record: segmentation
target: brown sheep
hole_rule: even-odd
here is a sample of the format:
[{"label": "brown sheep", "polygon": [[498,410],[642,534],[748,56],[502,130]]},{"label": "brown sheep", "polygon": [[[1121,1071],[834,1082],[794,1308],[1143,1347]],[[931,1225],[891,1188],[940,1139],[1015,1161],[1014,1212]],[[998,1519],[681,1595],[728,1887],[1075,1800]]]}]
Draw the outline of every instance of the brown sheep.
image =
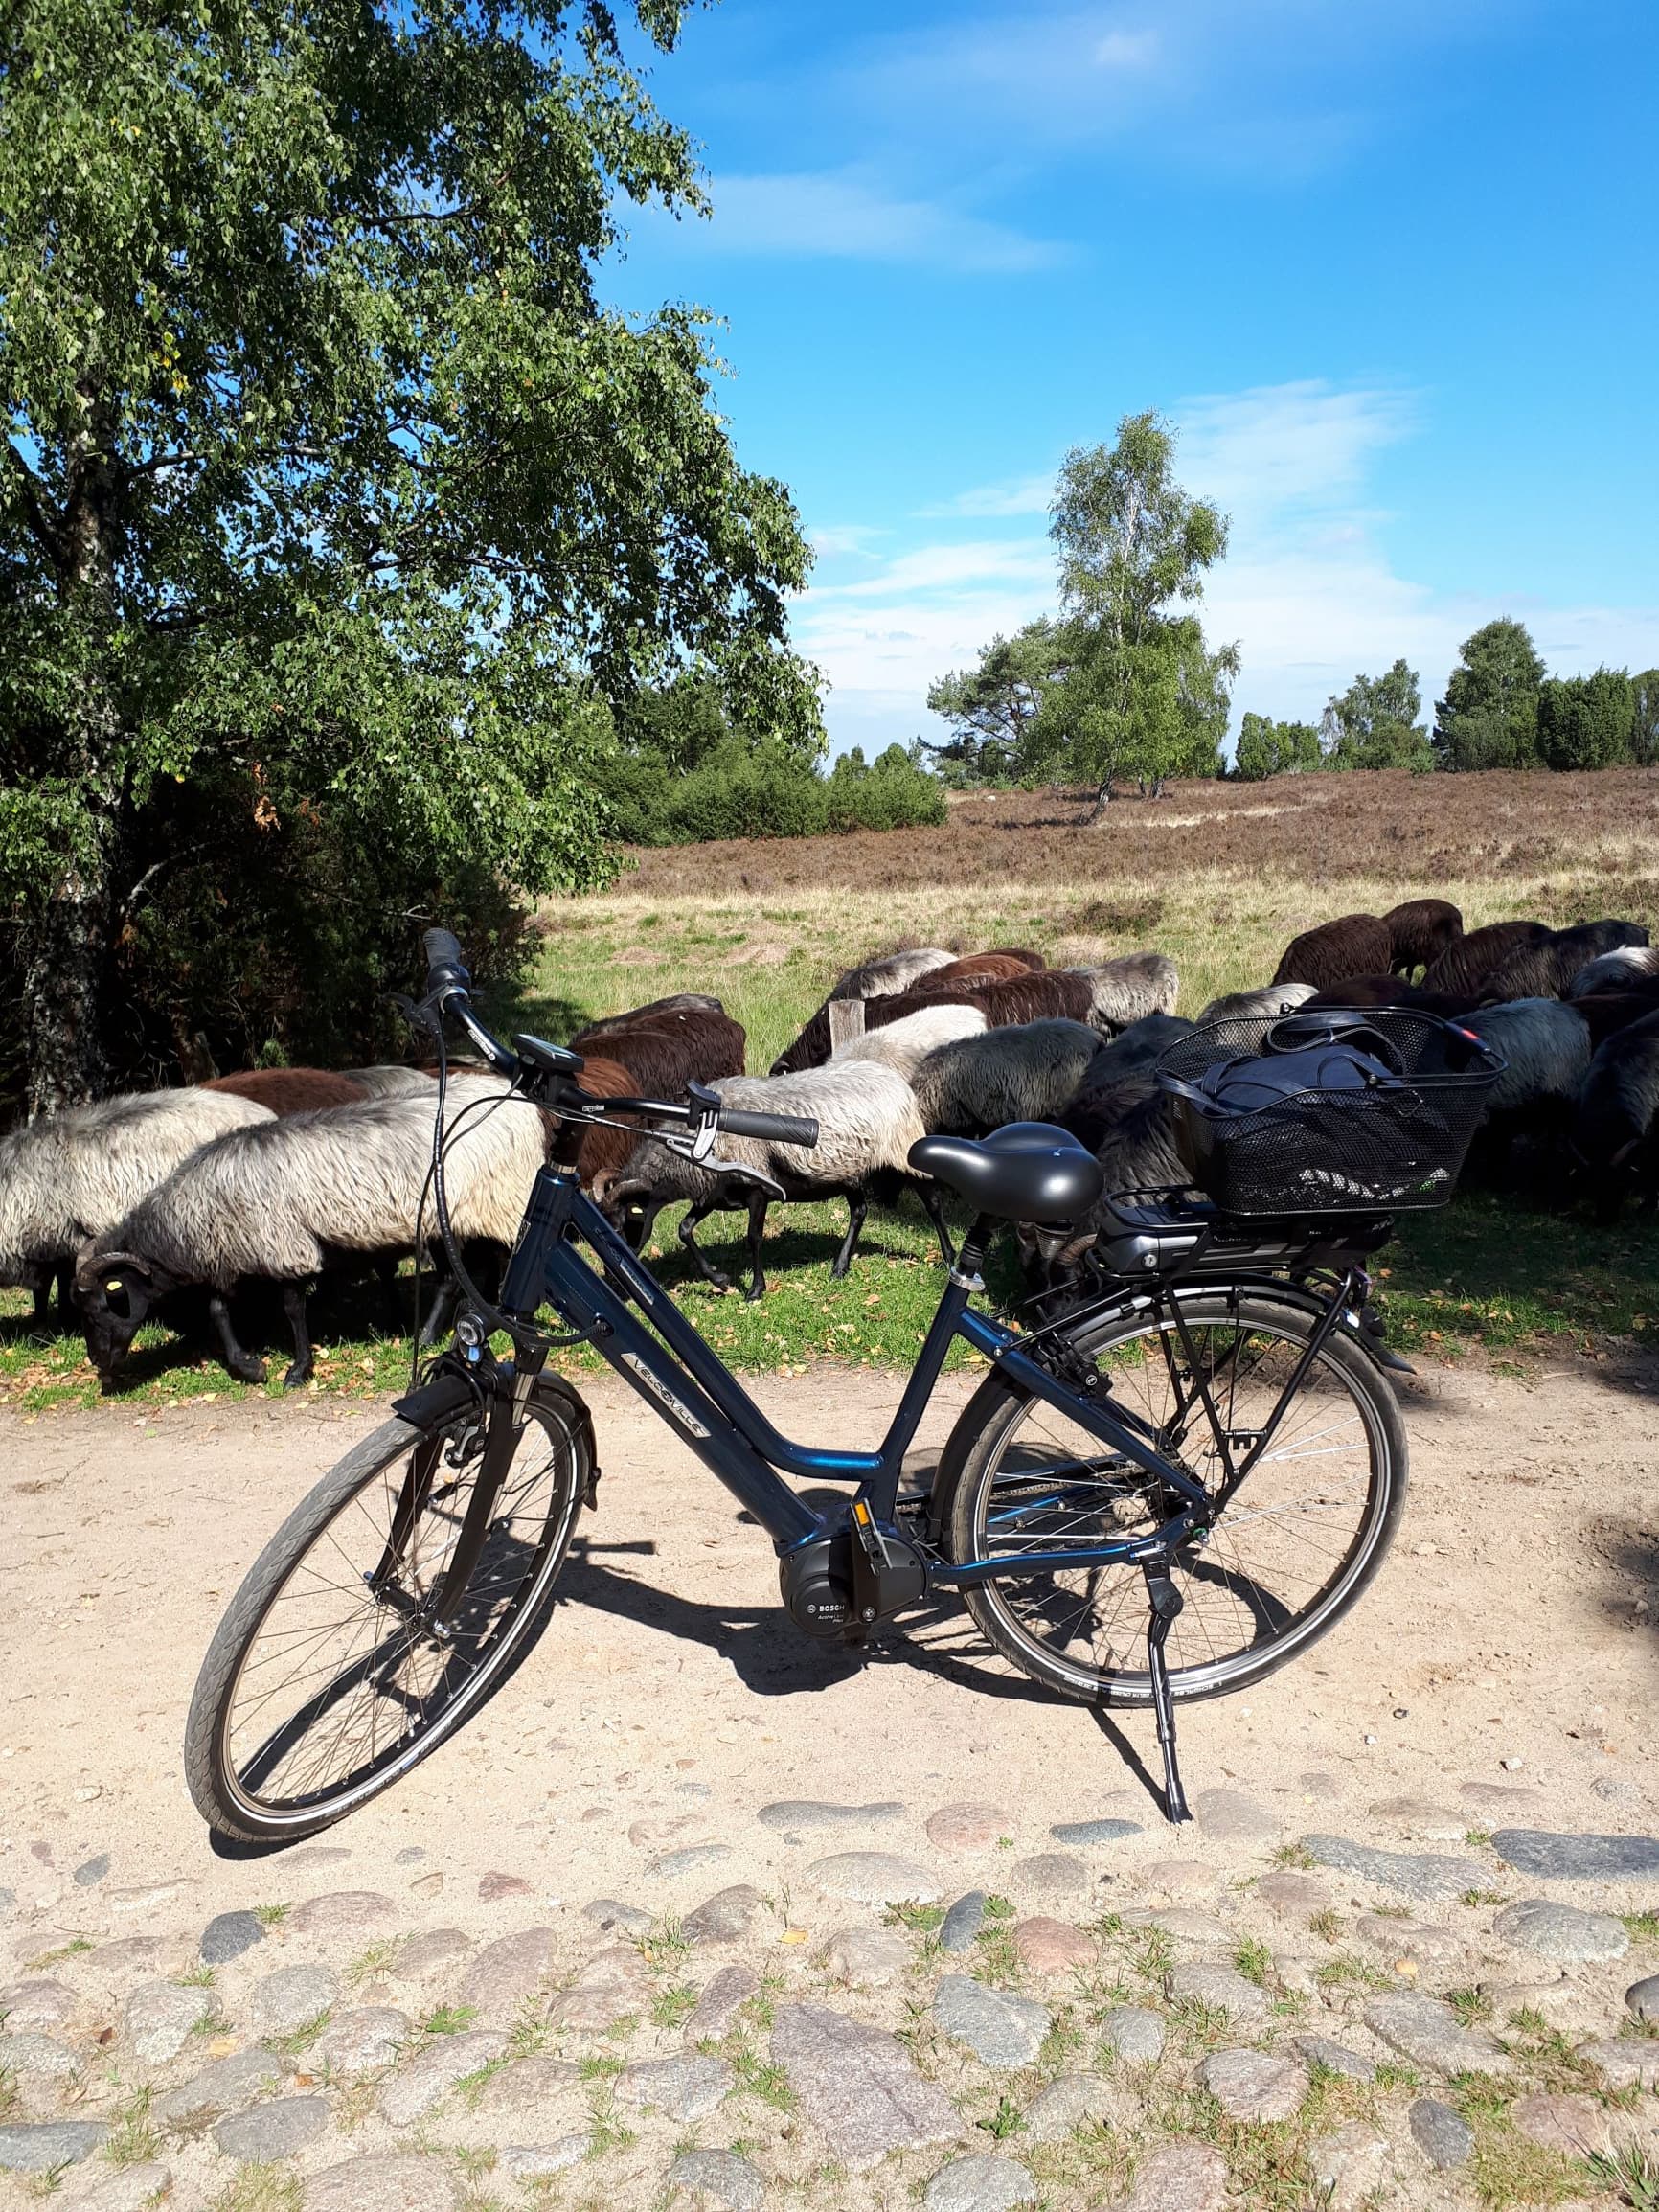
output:
[{"label": "brown sheep", "polygon": [[[746,1038],[742,1027],[726,1016],[704,1012],[664,1021],[658,1017],[605,1034],[606,1055],[588,1060],[577,1083],[599,1096],[639,1096],[677,1102],[690,1081],[711,1083],[721,1077],[743,1074]],[[567,1147],[561,1157],[573,1161],[584,1185],[599,1195],[626,1162],[639,1143],[639,1129],[619,1123],[613,1127],[564,1131],[580,1139],[574,1149]],[[639,1227],[639,1243],[649,1230],[648,1216]]]},{"label": "brown sheep", "polygon": [[1487,977],[1517,948],[1545,942],[1553,933],[1541,923],[1524,919],[1489,924],[1463,936],[1431,963],[1421,981],[1426,990],[1470,994],[1482,991]]},{"label": "brown sheep", "polygon": [[1390,931],[1393,946],[1392,969],[1404,974],[1418,968],[1425,969],[1464,935],[1462,911],[1449,901],[1425,897],[1400,903],[1381,917]]},{"label": "brown sheep", "polygon": [[1352,1007],[1365,1008],[1400,1007],[1453,1020],[1472,1010],[1477,1000],[1466,994],[1431,992],[1398,976],[1348,976],[1306,1003],[1306,1010],[1329,1007]]},{"label": "brown sheep", "polygon": [[1363,913],[1344,916],[1300,934],[1289,943],[1271,980],[1275,984],[1297,982],[1312,983],[1316,990],[1328,990],[1349,976],[1387,974],[1394,963],[1394,941],[1388,924],[1376,917]]},{"label": "brown sheep", "polygon": [[588,1042],[640,1023],[671,1018],[685,1014],[701,1013],[724,1014],[725,1010],[721,1001],[712,995],[682,992],[594,1021],[577,1033],[570,1040],[570,1048],[580,1053]]},{"label": "brown sheep", "polygon": [[266,1107],[279,1118],[300,1113],[364,1103],[371,1095],[370,1086],[347,1075],[307,1067],[278,1067],[244,1071],[212,1079],[201,1088],[236,1096]]},{"label": "brown sheep", "polygon": [[1030,962],[1020,955],[999,952],[989,952],[957,959],[919,979],[911,988],[916,995],[935,996],[963,987],[979,988],[984,985],[1028,975],[1034,971]]}]

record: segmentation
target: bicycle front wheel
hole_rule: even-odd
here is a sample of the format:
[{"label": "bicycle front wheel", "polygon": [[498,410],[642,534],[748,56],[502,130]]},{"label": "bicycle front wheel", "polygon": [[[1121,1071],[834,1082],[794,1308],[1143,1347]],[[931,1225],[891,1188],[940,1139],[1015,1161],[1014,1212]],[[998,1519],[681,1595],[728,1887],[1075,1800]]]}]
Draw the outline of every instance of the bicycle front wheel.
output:
[{"label": "bicycle front wheel", "polygon": [[349,1453],[296,1508],[255,1562],[215,1634],[194,1690],[184,1746],[187,1778],[195,1805],[216,1832],[241,1842],[292,1840],[330,1825],[398,1781],[472,1715],[527,1653],[544,1621],[592,1471],[586,1427],[551,1390],[536,1391],[489,1518],[482,1549],[446,1632],[435,1631],[421,1611],[443,1579],[476,1489],[483,1450],[484,1422],[470,1405],[421,1428],[394,1418]]},{"label": "bicycle front wheel", "polygon": [[[1183,1547],[1170,1570],[1185,1603],[1165,1647],[1173,1696],[1190,1700],[1246,1687],[1295,1656],[1340,1619],[1379,1567],[1403,1507],[1408,1455],[1398,1405],[1384,1378],[1345,1330],[1331,1331],[1298,1383],[1296,1378],[1319,1318],[1295,1303],[1224,1288],[1182,1291],[1082,1324],[1073,1344],[1108,1375],[1115,1399],[1148,1424],[1164,1454],[1216,1495],[1224,1477],[1223,1444],[1236,1467],[1278,1416],[1269,1443],[1201,1539]],[[966,1449],[951,1453],[960,1471],[943,1509],[954,1561],[1054,1555],[1149,1534],[1180,1510],[1181,1498],[1045,1402],[1012,1389],[993,1373],[962,1416]],[[1129,1706],[1150,1703],[1145,1576],[1136,1565],[1049,1566],[1029,1575],[988,1581],[964,1591],[969,1610],[995,1649],[1029,1675],[1074,1699]]]}]

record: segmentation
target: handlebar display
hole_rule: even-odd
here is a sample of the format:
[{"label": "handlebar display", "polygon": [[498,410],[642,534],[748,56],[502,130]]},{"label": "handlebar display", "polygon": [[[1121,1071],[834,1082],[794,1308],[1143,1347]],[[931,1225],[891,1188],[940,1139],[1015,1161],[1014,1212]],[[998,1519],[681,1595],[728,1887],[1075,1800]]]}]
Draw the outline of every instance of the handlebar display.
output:
[{"label": "handlebar display", "polygon": [[818,1121],[812,1119],[781,1116],[721,1106],[718,1112],[717,1127],[721,1131],[761,1140],[809,1149],[817,1145],[820,1132]]}]

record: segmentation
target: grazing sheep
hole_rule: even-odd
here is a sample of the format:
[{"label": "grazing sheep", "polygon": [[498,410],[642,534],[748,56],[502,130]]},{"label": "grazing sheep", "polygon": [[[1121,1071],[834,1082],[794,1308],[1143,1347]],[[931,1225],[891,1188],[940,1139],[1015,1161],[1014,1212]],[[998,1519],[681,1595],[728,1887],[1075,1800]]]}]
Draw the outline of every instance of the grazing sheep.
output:
[{"label": "grazing sheep", "polygon": [[947,1001],[935,1005],[923,1004],[899,1018],[848,1039],[831,1054],[828,1066],[852,1060],[880,1061],[910,1081],[921,1060],[938,1047],[968,1036],[983,1034],[988,1027],[986,1014],[976,1005]]},{"label": "grazing sheep", "polygon": [[1172,1013],[1178,992],[1178,970],[1167,956],[1154,952],[1136,952],[1089,968],[1046,971],[982,986],[973,993],[993,1028],[1042,1019],[1064,1018],[1114,1031],[1153,1013]]},{"label": "grazing sheep", "polygon": [[[195,1151],[81,1252],[74,1285],[90,1356],[108,1390],[142,1321],[165,1296],[183,1286],[205,1285],[226,1368],[241,1380],[263,1380],[265,1364],[237,1342],[227,1301],[240,1282],[263,1277],[281,1284],[295,1348],[285,1385],[296,1388],[309,1379],[313,1361],[307,1313],[307,1282],[347,1253],[380,1259],[411,1251],[430,1165],[434,1114],[428,1100],[403,1095],[235,1129]],[[455,1239],[509,1245],[515,1239],[531,1186],[547,1152],[543,1116],[493,1079],[464,1076],[449,1083],[445,1181]]]},{"label": "grazing sheep", "polygon": [[716,996],[693,992],[679,992],[595,1021],[577,1033],[570,1041],[571,1050],[583,1052],[588,1042],[595,1042],[618,1030],[660,1019],[665,1020],[685,1014],[710,1013],[724,1015],[724,1004]]},{"label": "grazing sheep", "polygon": [[950,964],[955,956],[941,947],[922,947],[897,951],[875,959],[841,974],[828,994],[828,999],[865,999],[893,995],[912,988],[920,978]]},{"label": "grazing sheep", "polygon": [[1600,1219],[1615,1220],[1628,1192],[1650,1196],[1659,1186],[1659,1009],[1615,1034],[1596,1050],[1585,1077],[1573,1130],[1573,1148],[1590,1176]]},{"label": "grazing sheep", "polygon": [[86,1240],[114,1223],[197,1149],[226,1131],[272,1120],[269,1108],[225,1091],[193,1088],[121,1095],[52,1115],[0,1138],[0,1284],[28,1288],[34,1295],[35,1323],[48,1319],[50,1287],[57,1278],[61,1311],[70,1318],[70,1286],[76,1255]]},{"label": "grazing sheep", "polygon": [[1192,1035],[1199,1025],[1175,1015],[1152,1014],[1129,1025],[1110,1040],[1101,1045],[1092,1058],[1073,1106],[1079,1105],[1093,1091],[1114,1088],[1129,1078],[1147,1073],[1179,1038]]},{"label": "grazing sheep", "polygon": [[1103,1174],[1102,1197],[1060,1243],[1039,1231],[1022,1228],[1020,1238],[1029,1280],[1052,1288],[1071,1274],[1096,1238],[1116,1228],[1109,1202],[1115,1196],[1190,1187],[1192,1174],[1179,1150],[1172,1101],[1158,1087],[1149,1069],[1109,1084],[1091,1085],[1057,1120],[1094,1152]]},{"label": "grazing sheep", "polygon": [[284,1067],[249,1070],[213,1079],[199,1086],[205,1090],[240,1097],[264,1106],[278,1117],[361,1103],[372,1094],[367,1084],[349,1075],[306,1067]]},{"label": "grazing sheep", "polygon": [[1507,1064],[1504,1072],[1486,1094],[1487,1106],[1478,1144],[1482,1154],[1501,1160],[1518,1133],[1547,1138],[1566,1132],[1591,1059],[1592,1043],[1588,1025],[1577,1011],[1553,998],[1532,998],[1488,1006],[1465,1016],[1463,1026],[1481,1038]]},{"label": "grazing sheep", "polygon": [[[637,1143],[637,1131],[619,1125],[612,1129],[573,1121],[560,1124],[549,1156],[556,1165],[575,1166],[583,1184],[591,1187],[595,1174],[623,1163]],[[631,1070],[614,1060],[588,1054],[575,1086],[594,1098],[604,1099],[643,1095]]]},{"label": "grazing sheep", "polygon": [[1648,931],[1641,924],[1610,918],[1549,933],[1544,939],[1516,948],[1482,979],[1481,997],[1492,1003],[1532,996],[1561,996],[1580,969],[1596,957],[1625,947],[1646,947]]},{"label": "grazing sheep", "polygon": [[1350,975],[1389,972],[1394,961],[1393,938],[1387,923],[1375,916],[1358,913],[1342,917],[1299,934],[1288,944],[1272,979],[1275,984],[1304,982],[1324,991]]},{"label": "grazing sheep", "polygon": [[1315,985],[1303,982],[1289,982],[1223,995],[1212,1000],[1197,1017],[1198,1026],[1206,1026],[1214,1022],[1280,1015],[1294,1010],[1315,997]]},{"label": "grazing sheep", "polygon": [[[1432,962],[1421,978],[1424,990],[1472,997],[1483,991],[1487,977],[1519,948],[1545,941],[1553,932],[1536,921],[1517,920],[1489,924],[1464,935]],[[1375,971],[1387,970],[1391,963],[1385,960],[1376,966]]]},{"label": "grazing sheep", "polygon": [[338,1071],[348,1080],[359,1085],[367,1097],[382,1097],[411,1095],[426,1095],[430,1101],[431,1088],[437,1073],[435,1067],[414,1067],[397,1063],[385,1063]]},{"label": "grazing sheep", "polygon": [[1571,979],[1563,995],[1571,1001],[1602,991],[1621,991],[1659,977],[1659,948],[1644,946],[1627,946],[1600,955],[1591,961]]},{"label": "grazing sheep", "polygon": [[942,1046],[922,1060],[913,1079],[916,1102],[926,1132],[978,1136],[1015,1121],[1053,1121],[1075,1095],[1101,1042],[1098,1034],[1084,1023],[1056,1018],[996,1028]]},{"label": "grazing sheep", "polygon": [[974,988],[1034,973],[1033,962],[1023,953],[992,951],[955,959],[943,967],[930,971],[909,987],[916,994],[932,996],[956,988]]},{"label": "grazing sheep", "polygon": [[1659,978],[1653,978],[1643,989],[1619,992],[1604,991],[1592,993],[1572,1002],[1574,1009],[1588,1024],[1594,1046],[1598,1047],[1610,1037],[1659,1009]]},{"label": "grazing sheep", "polygon": [[1405,974],[1418,968],[1424,969],[1464,936],[1464,924],[1461,910],[1450,901],[1436,898],[1424,898],[1406,901],[1389,910],[1381,919],[1390,931],[1393,947],[1391,969]]},{"label": "grazing sheep", "polygon": [[1449,1019],[1458,1019],[1478,1001],[1466,995],[1428,991],[1395,975],[1348,977],[1307,1001],[1308,1008],[1378,1008],[1397,1007]]},{"label": "grazing sheep", "polygon": [[722,1174],[654,1143],[641,1142],[624,1168],[595,1197],[613,1220],[630,1207],[659,1208],[679,1198],[691,1201],[677,1233],[706,1280],[728,1288],[729,1279],[712,1266],[695,1243],[694,1230],[711,1212],[744,1208],[748,1214],[749,1301],[764,1295],[762,1245],[766,1214],[780,1188],[788,1201],[818,1201],[837,1195],[849,1198],[850,1229],[830,1272],[837,1277],[847,1274],[875,1187],[894,1190],[911,1181],[908,1150],[925,1133],[910,1085],[896,1071],[875,1061],[851,1060],[775,1078],[728,1077],[712,1086],[732,1108],[816,1120],[819,1141],[813,1149],[721,1133],[716,1139],[717,1157],[750,1172],[753,1181]]}]

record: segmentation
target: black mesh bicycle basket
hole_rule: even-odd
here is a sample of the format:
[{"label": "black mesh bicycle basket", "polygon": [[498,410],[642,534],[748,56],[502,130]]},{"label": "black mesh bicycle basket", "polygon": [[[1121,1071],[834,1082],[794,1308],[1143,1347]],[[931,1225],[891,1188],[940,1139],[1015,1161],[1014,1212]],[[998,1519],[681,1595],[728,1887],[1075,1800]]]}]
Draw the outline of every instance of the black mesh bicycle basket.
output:
[{"label": "black mesh bicycle basket", "polygon": [[[1403,1008],[1330,1009],[1221,1020],[1181,1038],[1157,1062],[1157,1081],[1172,1096],[1180,1143],[1195,1182],[1228,1214],[1291,1216],[1426,1209],[1447,1202],[1503,1062],[1481,1039],[1453,1023]],[[1327,1056],[1328,1066],[1360,1053],[1379,1073],[1355,1087],[1294,1086],[1251,1110],[1226,1102],[1227,1075],[1243,1079],[1231,1087],[1245,1094],[1271,1086],[1274,1060],[1296,1052],[1300,1068],[1325,1044],[1351,1050]]]}]

